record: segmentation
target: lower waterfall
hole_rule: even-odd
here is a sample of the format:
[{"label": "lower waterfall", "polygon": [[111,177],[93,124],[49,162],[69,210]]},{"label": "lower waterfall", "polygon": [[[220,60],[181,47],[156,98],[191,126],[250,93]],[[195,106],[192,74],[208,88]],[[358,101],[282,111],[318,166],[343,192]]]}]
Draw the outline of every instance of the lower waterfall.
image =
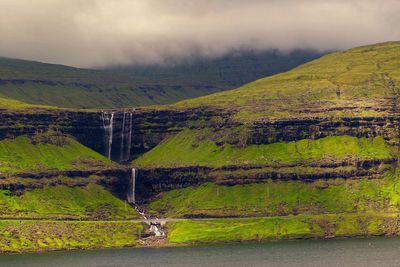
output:
[{"label": "lower waterfall", "polygon": [[128,197],[127,198],[129,203],[134,203],[136,202],[135,197],[136,180],[136,169],[134,168],[132,168],[131,173],[131,192],[128,193]]}]

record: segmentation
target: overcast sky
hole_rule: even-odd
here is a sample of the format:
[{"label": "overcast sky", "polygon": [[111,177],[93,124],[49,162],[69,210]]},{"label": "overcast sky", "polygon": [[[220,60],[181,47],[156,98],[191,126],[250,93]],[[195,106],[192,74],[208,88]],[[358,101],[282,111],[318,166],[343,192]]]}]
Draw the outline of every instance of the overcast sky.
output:
[{"label": "overcast sky", "polygon": [[400,39],[400,1],[396,0],[342,0],[322,1],[310,0],[114,0],[0,0],[0,56],[29,59],[82,67],[95,67],[119,64],[144,63],[162,63],[169,59],[183,59],[196,55],[215,57],[236,49],[252,49],[259,50],[276,48],[287,51],[296,48],[309,48],[321,50],[342,49],[360,45]]}]

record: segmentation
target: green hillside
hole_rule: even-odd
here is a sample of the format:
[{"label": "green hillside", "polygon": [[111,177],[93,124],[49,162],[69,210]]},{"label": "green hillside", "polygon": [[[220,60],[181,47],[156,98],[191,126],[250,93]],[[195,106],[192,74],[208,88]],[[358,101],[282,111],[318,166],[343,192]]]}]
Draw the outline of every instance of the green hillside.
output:
[{"label": "green hillside", "polygon": [[165,140],[162,143],[133,162],[135,166],[142,167],[172,167],[195,166],[204,166],[219,167],[229,165],[264,164],[265,165],[294,163],[300,164],[308,161],[317,160],[331,160],[336,159],[341,160],[354,158],[361,159],[378,158],[376,159],[390,158],[392,153],[390,149],[381,137],[373,138],[359,138],[347,136],[332,136],[314,140],[309,140],[305,139],[292,142],[279,142],[271,144],[259,145],[250,145],[243,147],[239,147],[228,144],[218,145],[218,140],[214,140],[210,137],[214,133],[209,129],[200,131],[186,130],[176,135]]},{"label": "green hillside", "polygon": [[47,186],[47,187],[24,191],[21,195],[14,195],[8,190],[0,190],[0,217],[7,218],[22,218],[75,219],[100,219],[104,220],[108,219],[112,220],[138,218],[136,211],[133,208],[114,196],[104,188],[93,183],[89,183],[87,186],[77,187],[70,187],[61,185],[55,186]]},{"label": "green hillside", "polygon": [[379,107],[383,105],[384,99],[392,93],[386,83],[391,79],[400,81],[400,42],[389,42],[380,44],[360,47],[341,52],[332,53],[298,67],[288,72],[261,79],[237,89],[188,100],[178,103],[177,107],[185,107],[208,106],[219,107],[230,110],[236,114],[236,119],[245,122],[250,122],[268,118],[323,116],[330,116],[359,115],[366,116],[383,114]]},{"label": "green hillside", "polygon": [[[197,124],[190,124],[180,132],[166,137],[161,143],[132,162],[133,166],[150,171],[148,176],[141,178],[158,183],[151,188],[166,187],[149,199],[148,210],[157,216],[176,217],[190,219],[168,223],[169,242],[179,244],[274,239],[313,238],[366,235],[399,234],[398,220],[399,204],[398,139],[399,89],[396,83],[400,80],[400,42],[390,42],[356,48],[327,55],[298,67],[290,71],[261,79],[236,89],[180,102],[168,107],[183,110],[202,108],[217,112],[209,121],[201,121]],[[218,110],[222,110],[225,117],[218,116]],[[162,181],[155,174],[164,175]],[[191,218],[203,218],[196,221]]]},{"label": "green hillside", "polygon": [[6,109],[10,110],[17,109],[21,109],[44,108],[52,108],[48,106],[30,104],[26,103],[13,99],[12,99],[5,97],[0,97],[0,109]]},{"label": "green hillside", "polygon": [[[48,64],[23,60],[0,58],[0,98],[12,99],[27,103],[72,108],[115,108],[132,107],[174,103],[183,99],[201,96],[239,86],[254,79],[284,71],[320,56],[320,53],[309,51],[298,51],[287,55],[271,52],[260,56],[252,55],[237,56],[216,60],[206,59],[182,65],[173,65],[164,67],[154,66],[126,68],[116,68],[108,70],[94,70],[74,68],[61,65]],[[0,108],[2,104],[0,99]]]},{"label": "green hillside", "polygon": [[225,186],[209,183],[193,188],[178,189],[165,193],[158,199],[150,204],[151,209],[155,214],[165,213],[172,217],[188,217],[192,216],[221,217],[276,216],[303,214],[323,214],[369,212],[384,212],[391,213],[400,212],[400,181],[397,175],[388,172],[384,178],[374,179],[366,178],[353,180],[347,179],[318,180],[313,182],[306,183],[298,181],[268,181],[264,183],[229,186]]},{"label": "green hillside", "polygon": [[234,242],[271,240],[317,238],[347,237],[366,236],[399,235],[399,229],[395,226],[399,223],[397,214],[362,213],[360,214],[345,214],[311,215],[285,216],[265,218],[246,218],[236,219],[228,218],[197,221],[181,221],[169,223],[168,228],[170,232],[169,241],[174,244],[212,243],[223,242]]},{"label": "green hillside", "polygon": [[4,139],[0,141],[0,173],[13,173],[42,171],[51,169],[56,170],[88,169],[93,168],[104,168],[113,164],[108,159],[94,151],[84,146],[71,138],[57,135],[43,134],[29,138],[26,136],[20,136],[14,139]]},{"label": "green hillside", "polygon": [[0,252],[5,253],[40,252],[40,251],[59,250],[107,248],[130,246],[136,246],[141,235],[144,230],[143,223],[128,221],[123,222],[113,221],[63,221],[7,220],[0,221]]},{"label": "green hillside", "polygon": [[196,88],[184,83],[177,83],[122,73],[97,70],[82,69],[65,66],[13,59],[0,58],[0,97],[12,99],[27,103],[72,108],[118,108],[170,103],[190,97],[195,97],[218,91],[216,88]]}]

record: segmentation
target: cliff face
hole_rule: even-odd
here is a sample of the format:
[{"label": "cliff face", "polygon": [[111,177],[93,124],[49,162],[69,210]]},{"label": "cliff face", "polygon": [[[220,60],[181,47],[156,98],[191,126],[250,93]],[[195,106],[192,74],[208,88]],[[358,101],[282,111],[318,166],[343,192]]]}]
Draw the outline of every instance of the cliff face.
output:
[{"label": "cliff face", "polygon": [[[389,115],[385,117],[350,117],[330,118],[326,117],[281,119],[277,120],[265,120],[246,125],[235,121],[232,112],[206,108],[182,110],[133,110],[98,112],[100,111],[86,112],[67,110],[36,110],[28,112],[6,111],[0,113],[0,139],[33,134],[50,130],[73,136],[81,143],[118,162],[126,162],[153,148],[166,138],[172,136],[185,129],[212,128],[215,136],[224,136],[224,140],[219,145],[226,143],[238,147],[293,141],[305,139],[317,139],[328,136],[340,136],[369,137],[382,136],[389,144],[397,135],[396,125],[400,124],[397,115]],[[182,168],[139,168],[136,181],[138,196],[146,199],[164,191],[211,182],[229,185],[260,182],[270,179],[311,181],[316,179],[345,178],[355,178],[381,174],[385,170],[394,162],[395,158],[365,160],[355,159],[348,161],[324,162],[315,162],[308,165],[281,165],[277,164],[228,166],[217,168],[194,166]],[[87,177],[91,175],[98,175],[104,177],[119,177],[120,182],[115,182],[118,186],[110,186],[122,196],[124,188],[129,188],[130,170],[124,168],[114,173],[107,173],[92,171],[82,171],[82,173],[63,173],[27,174],[20,177],[36,178],[49,176]],[[312,168],[312,172],[295,169],[295,167]],[[244,134],[237,134],[234,129],[243,129]],[[4,185],[8,186],[21,187],[17,185]]]},{"label": "cliff face", "polygon": [[92,183],[102,185],[115,195],[123,199],[126,197],[126,190],[130,185],[130,169],[116,168],[117,169],[99,170],[65,171],[45,171],[37,173],[24,173],[0,178],[0,190],[9,190],[16,195],[22,194],[24,190],[38,189],[50,186],[58,186],[63,185],[71,187],[82,187]]},{"label": "cliff face", "polygon": [[[195,109],[186,111],[164,110],[127,110],[123,111],[119,110],[103,112],[96,111],[92,112],[83,112],[68,110],[45,110],[23,111],[11,111],[5,110],[0,113],[0,140],[15,137],[21,135],[32,135],[36,133],[52,130],[73,136],[81,143],[89,147],[102,154],[107,155],[108,146],[111,144],[111,158],[117,161],[121,161],[121,150],[128,150],[129,154],[128,160],[133,155],[142,153],[152,148],[162,141],[166,137],[174,134],[186,127],[211,127],[228,124],[223,117],[227,117],[227,113],[210,110]],[[221,118],[222,121],[214,122],[214,118]],[[111,114],[113,118],[111,122]]]},{"label": "cliff face", "polygon": [[14,111],[14,112],[6,110],[0,113],[0,140],[6,138],[12,138],[21,135],[32,135],[36,133],[45,132],[49,130],[57,131],[74,136],[79,142],[97,151],[103,151],[103,142],[101,141],[103,137],[103,131],[100,123],[98,114],[89,112],[77,112],[66,110],[48,110],[44,109],[42,110]]},{"label": "cliff face", "polygon": [[397,137],[396,126],[399,122],[399,116],[389,116],[385,117],[349,117],[327,118],[296,119],[273,121],[275,122],[261,122],[253,124],[251,128],[251,133],[246,144],[266,144],[281,141],[294,141],[304,139],[316,139],[328,136],[338,136],[347,135],[357,137],[372,137],[381,136],[387,139],[391,139]]},{"label": "cliff face", "polygon": [[[97,112],[84,112],[65,110],[42,110],[31,112],[16,112],[4,111],[0,113],[0,139],[22,135],[31,135],[38,132],[45,132],[49,129],[73,136],[81,143],[105,155],[110,142],[110,127],[112,126],[111,157],[119,162],[121,150],[129,150],[129,158],[147,151],[154,147],[167,137],[175,134],[186,128],[192,129],[211,128],[222,135],[228,130],[246,126],[246,135],[239,140],[238,136],[227,136],[225,142],[236,145],[267,144],[283,141],[294,141],[304,139],[315,139],[335,135],[339,136],[344,135],[359,137],[369,137],[382,136],[388,140],[396,137],[400,118],[395,115],[389,115],[385,117],[350,117],[328,118],[321,117],[309,118],[296,118],[273,120],[266,120],[247,125],[234,121],[230,112],[214,109],[164,110],[136,110]],[[109,116],[114,112],[112,125]]]},{"label": "cliff face", "polygon": [[138,198],[145,199],[151,199],[160,193],[175,189],[179,189],[191,186],[197,186],[209,182],[221,185],[239,185],[255,183],[262,183],[268,180],[295,181],[311,182],[320,179],[334,179],[338,178],[353,179],[359,179],[365,177],[380,177],[386,172],[391,170],[396,161],[395,157],[385,159],[340,161],[334,162],[317,162],[309,164],[271,165],[255,165],[227,166],[219,168],[203,167],[152,168],[138,170],[137,179]]}]

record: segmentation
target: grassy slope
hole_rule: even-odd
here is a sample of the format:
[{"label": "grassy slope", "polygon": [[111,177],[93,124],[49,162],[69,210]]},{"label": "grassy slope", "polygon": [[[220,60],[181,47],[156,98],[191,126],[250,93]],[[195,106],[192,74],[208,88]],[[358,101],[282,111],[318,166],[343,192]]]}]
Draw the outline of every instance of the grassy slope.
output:
[{"label": "grassy slope", "polygon": [[355,180],[338,179],[330,180],[319,180],[307,183],[298,181],[269,181],[265,183],[229,186],[222,186],[209,183],[198,186],[164,192],[158,199],[150,203],[149,208],[155,213],[165,214],[169,217],[179,217],[203,215],[208,216],[267,216],[297,214],[310,214],[364,212],[400,212],[400,180],[396,175],[388,174],[383,178],[374,179],[362,178]]},{"label": "grassy slope", "polygon": [[27,103],[12,99],[6,97],[2,97],[0,93],[0,109],[17,110],[23,109],[42,108],[52,108],[49,106],[44,106],[28,104]]},{"label": "grassy slope", "polygon": [[255,241],[270,239],[276,240],[283,239],[308,238],[322,238],[327,237],[379,235],[386,234],[399,234],[400,230],[398,226],[399,219],[397,214],[392,214],[369,213],[365,214],[342,214],[320,215],[305,215],[281,217],[239,219],[218,219],[199,221],[179,221],[168,224],[169,232],[168,240],[172,243],[178,244],[185,243],[196,243],[200,242],[205,243],[222,242]]},{"label": "grassy slope", "polygon": [[[23,191],[22,195],[13,195],[9,190],[0,190],[0,217],[71,218],[123,219],[137,217],[137,213],[129,206],[102,187],[92,183],[97,182],[96,177],[77,178],[62,177],[43,178],[39,180],[25,178],[9,177],[10,175],[27,172],[43,172],[51,170],[99,170],[113,166],[112,162],[103,156],[88,148],[71,138],[60,136],[53,136],[44,134],[32,137],[20,136],[14,139],[5,139],[0,141],[0,174],[10,178],[1,181],[2,184],[13,183],[29,186],[41,182],[39,186],[48,185],[47,187]],[[43,138],[51,143],[41,143]],[[58,183],[72,186],[56,186]],[[89,184],[84,187],[76,186]]]},{"label": "grassy slope", "polygon": [[100,185],[90,184],[84,187],[50,186],[41,189],[25,190],[22,195],[12,195],[10,191],[6,190],[0,190],[0,217],[15,218],[54,218],[87,219],[121,219],[138,218],[137,212],[129,205],[114,196]]},{"label": "grassy slope", "polygon": [[134,86],[129,84],[125,85],[106,85],[100,82],[99,85],[90,89],[71,84],[59,85],[52,85],[30,82],[26,82],[23,84],[8,84],[0,86],[0,96],[4,98],[15,99],[19,101],[35,105],[41,105],[54,106],[68,108],[123,108],[143,106],[158,104],[168,104],[192,97],[197,97],[219,91],[220,90],[207,88],[199,89],[190,87],[186,88],[176,87],[162,88],[157,85]]},{"label": "grassy slope", "polygon": [[[311,113],[298,113],[305,107],[316,108],[314,116],[339,115],[351,115],[345,110],[339,111],[335,110],[328,112],[323,108],[342,107],[353,105],[362,108],[369,106],[373,107],[388,93],[382,84],[380,77],[385,72],[398,81],[400,80],[400,62],[398,56],[400,52],[400,42],[390,42],[356,48],[343,52],[332,53],[321,58],[300,66],[288,72],[261,79],[234,90],[222,92],[207,96],[180,102],[177,107],[215,106],[230,109],[241,109],[235,117],[239,120],[249,122],[265,118],[274,118],[294,116],[307,116]],[[379,111],[371,111],[362,110],[352,115],[379,115]],[[336,92],[339,87],[342,95],[337,97]]]},{"label": "grassy slope", "polygon": [[60,221],[0,221],[0,252],[23,252],[68,249],[79,249],[102,248],[130,246],[135,246],[143,230],[143,224],[135,222],[82,222]]},{"label": "grassy slope", "polygon": [[13,59],[0,58],[0,92],[0,97],[6,97],[28,103],[74,108],[116,108],[173,103],[180,100],[212,93],[229,88],[236,87],[254,79],[286,70],[320,56],[319,53],[308,51],[297,51],[287,55],[281,55],[275,52],[257,55],[241,56],[236,55],[218,60],[205,60],[180,66],[162,67],[153,66],[133,68],[125,72],[122,70],[113,72],[73,68],[65,66]]},{"label": "grassy slope", "polygon": [[42,171],[47,169],[66,170],[105,167],[111,164],[111,162],[103,156],[88,148],[71,138],[66,138],[67,144],[60,145],[40,143],[34,144],[25,136],[20,136],[14,139],[5,139],[0,141],[0,173],[14,173],[23,172]]},{"label": "grassy slope", "polygon": [[178,84],[174,81],[164,81],[152,78],[104,71],[74,68],[61,65],[48,64],[30,61],[0,58],[0,78],[6,82],[0,83],[0,97],[17,100],[25,103],[73,108],[117,108],[172,103],[187,98],[200,96],[218,91],[218,89],[205,87],[199,88],[184,84]]},{"label": "grassy slope", "polygon": [[[203,130],[199,131],[185,130],[173,137],[166,139],[159,145],[133,162],[134,165],[140,167],[159,166],[166,167],[189,166],[196,166],[200,165],[218,167],[226,165],[260,164],[277,163],[300,163],[309,160],[327,159],[331,158],[338,159],[352,158],[353,157],[362,159],[377,158],[387,158],[391,157],[391,152],[381,137],[371,139],[346,136],[332,136],[315,140],[303,140],[286,143],[282,142],[265,145],[250,145],[243,148],[239,148],[228,144],[218,146],[215,142],[210,140],[211,130]],[[207,139],[201,137],[203,136],[207,137]]]}]

